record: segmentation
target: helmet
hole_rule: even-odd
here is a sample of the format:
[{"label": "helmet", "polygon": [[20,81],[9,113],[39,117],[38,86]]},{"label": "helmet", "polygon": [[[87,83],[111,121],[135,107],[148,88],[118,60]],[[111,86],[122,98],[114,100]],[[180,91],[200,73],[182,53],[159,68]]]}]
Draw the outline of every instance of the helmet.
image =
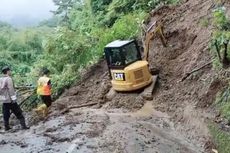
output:
[{"label": "helmet", "polygon": [[6,72],[11,70],[9,66],[4,66],[2,69],[2,73],[5,74]]}]

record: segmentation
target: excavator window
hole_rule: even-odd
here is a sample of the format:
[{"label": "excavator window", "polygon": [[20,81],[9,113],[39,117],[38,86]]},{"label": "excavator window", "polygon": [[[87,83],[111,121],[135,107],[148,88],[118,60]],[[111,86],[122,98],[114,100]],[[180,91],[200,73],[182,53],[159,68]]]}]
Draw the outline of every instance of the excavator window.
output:
[{"label": "excavator window", "polygon": [[113,49],[111,49],[111,56],[108,58],[110,58],[110,62],[112,66],[121,66],[123,63],[122,56],[121,58],[120,50],[115,48]]},{"label": "excavator window", "polygon": [[135,43],[131,43],[127,45],[122,48],[122,51],[124,55],[125,59],[125,65],[128,65],[138,60],[140,60],[139,51],[138,52],[137,47]]},{"label": "excavator window", "polygon": [[139,60],[141,60],[141,54],[138,49],[138,47],[136,41],[132,40],[134,41],[129,41],[125,42],[121,41],[122,42],[115,41],[112,45],[105,47],[105,54],[109,68],[122,69],[123,69],[130,64]]}]

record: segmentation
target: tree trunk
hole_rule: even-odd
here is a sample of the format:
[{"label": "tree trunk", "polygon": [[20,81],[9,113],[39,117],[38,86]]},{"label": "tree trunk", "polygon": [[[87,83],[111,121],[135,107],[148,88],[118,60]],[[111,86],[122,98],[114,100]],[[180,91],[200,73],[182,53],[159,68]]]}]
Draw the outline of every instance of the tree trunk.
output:
[{"label": "tree trunk", "polygon": [[215,42],[215,45],[217,53],[219,60],[220,62],[221,60],[220,51],[220,47],[218,46],[217,39]]},{"label": "tree trunk", "polygon": [[224,67],[228,66],[230,63],[229,59],[228,58],[228,52],[227,54],[228,50],[228,45],[229,41],[225,41],[227,42],[224,42],[224,49],[223,58],[222,62]]}]

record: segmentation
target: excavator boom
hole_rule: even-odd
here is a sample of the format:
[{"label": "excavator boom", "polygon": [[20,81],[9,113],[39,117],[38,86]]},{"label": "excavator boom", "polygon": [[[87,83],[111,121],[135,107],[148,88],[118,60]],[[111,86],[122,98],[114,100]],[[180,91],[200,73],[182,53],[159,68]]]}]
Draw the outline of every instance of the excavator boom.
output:
[{"label": "excavator boom", "polygon": [[161,23],[155,22],[145,31],[145,36],[142,38],[144,38],[143,42],[144,46],[144,60],[148,61],[149,51],[150,46],[150,42],[155,36],[159,36],[164,47],[166,47],[166,40],[163,33],[163,27]]}]

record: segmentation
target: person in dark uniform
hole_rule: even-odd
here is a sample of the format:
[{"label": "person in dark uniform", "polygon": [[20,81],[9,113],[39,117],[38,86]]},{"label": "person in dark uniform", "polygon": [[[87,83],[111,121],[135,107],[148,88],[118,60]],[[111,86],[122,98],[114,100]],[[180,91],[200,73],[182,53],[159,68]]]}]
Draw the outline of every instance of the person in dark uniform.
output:
[{"label": "person in dark uniform", "polygon": [[3,75],[0,79],[0,91],[1,89],[0,96],[0,101],[3,103],[2,108],[4,122],[5,130],[7,131],[11,129],[9,125],[9,120],[11,113],[12,112],[17,118],[20,122],[22,129],[28,129],[30,128],[26,126],[25,119],[22,113],[22,111],[20,107],[17,103],[17,99],[13,81],[11,77],[11,69],[7,66],[6,66],[2,68],[2,71]]}]

